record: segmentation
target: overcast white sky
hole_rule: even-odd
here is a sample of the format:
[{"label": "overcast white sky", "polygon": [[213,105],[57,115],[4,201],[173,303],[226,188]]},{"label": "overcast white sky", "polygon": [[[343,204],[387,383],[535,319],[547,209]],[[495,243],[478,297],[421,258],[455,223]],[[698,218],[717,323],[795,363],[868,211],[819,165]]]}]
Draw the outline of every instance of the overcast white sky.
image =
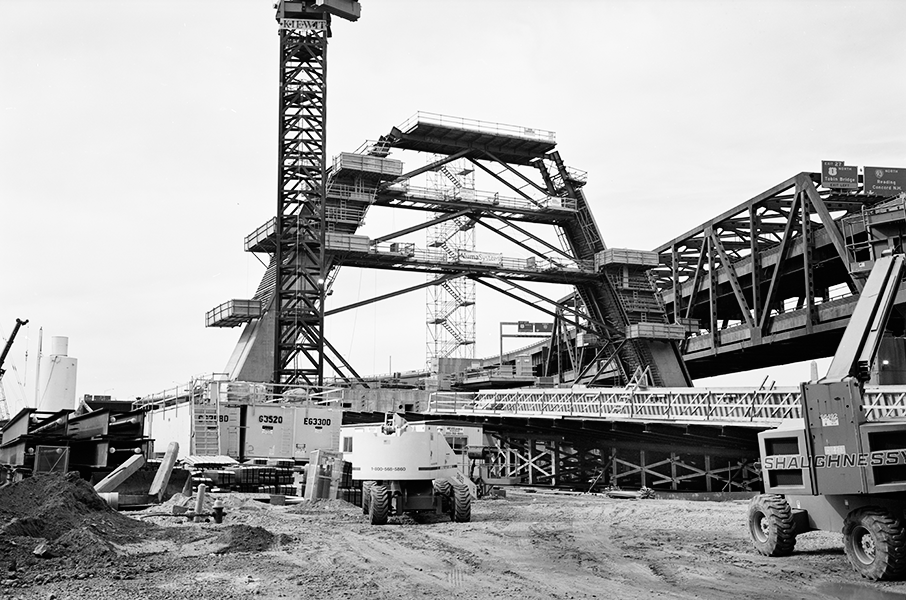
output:
[{"label": "overcast white sky", "polygon": [[[0,8],[0,335],[8,337],[17,318],[31,319],[14,346],[3,387],[15,412],[33,380],[38,332],[70,337],[69,354],[79,359],[78,393],[138,397],[224,367],[241,330],[205,329],[204,312],[227,299],[252,296],[263,268],[242,246],[244,236],[275,213],[278,41],[271,0],[44,1],[4,0]],[[822,2],[398,0],[364,0],[360,22],[335,21],[329,54],[328,154],[354,150],[366,139],[374,139],[419,110],[556,131],[560,153],[569,165],[588,171],[587,195],[608,246],[650,249],[797,173],[819,169],[821,159],[880,166],[906,166],[906,2]],[[327,336],[365,374],[422,367],[425,353],[424,292],[418,292],[327,323]],[[500,320],[539,320],[539,315],[479,291],[477,354],[495,354]],[[342,271],[333,301],[355,301],[419,281],[396,281],[378,271]],[[808,374],[799,370],[787,381],[778,369],[780,383],[794,383]]]}]

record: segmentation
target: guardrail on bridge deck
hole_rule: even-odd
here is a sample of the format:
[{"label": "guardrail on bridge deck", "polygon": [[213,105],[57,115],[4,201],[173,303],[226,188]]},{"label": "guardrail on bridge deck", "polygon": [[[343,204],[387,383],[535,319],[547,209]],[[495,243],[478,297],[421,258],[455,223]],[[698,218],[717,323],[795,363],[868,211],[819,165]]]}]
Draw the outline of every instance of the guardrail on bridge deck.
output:
[{"label": "guardrail on bridge deck", "polygon": [[[431,395],[428,412],[436,414],[493,416],[657,421],[773,427],[785,420],[802,418],[799,387],[781,387],[772,389],[728,388],[655,388],[637,389],[615,388],[581,388],[525,389],[469,393],[437,392]],[[863,406],[868,421],[906,420],[906,385],[892,386],[867,386],[864,391]]]}]

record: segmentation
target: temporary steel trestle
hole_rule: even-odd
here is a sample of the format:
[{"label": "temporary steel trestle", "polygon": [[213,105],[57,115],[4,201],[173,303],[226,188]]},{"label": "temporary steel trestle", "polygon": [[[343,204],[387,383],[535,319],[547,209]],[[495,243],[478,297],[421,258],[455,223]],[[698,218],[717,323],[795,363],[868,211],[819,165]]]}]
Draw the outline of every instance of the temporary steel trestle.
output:
[{"label": "temporary steel trestle", "polygon": [[[761,488],[761,473],[758,464],[757,432],[801,417],[800,388],[771,389],[694,388],[604,389],[527,389],[466,394],[435,393],[426,412],[448,419],[452,417],[481,423],[493,441],[484,458],[484,473],[494,481],[507,481],[546,486],[564,486],[585,491],[612,486],[634,488],[646,486],[661,490],[712,491],[753,491]],[[906,420],[906,386],[869,386],[864,390],[865,412],[868,421]]]}]

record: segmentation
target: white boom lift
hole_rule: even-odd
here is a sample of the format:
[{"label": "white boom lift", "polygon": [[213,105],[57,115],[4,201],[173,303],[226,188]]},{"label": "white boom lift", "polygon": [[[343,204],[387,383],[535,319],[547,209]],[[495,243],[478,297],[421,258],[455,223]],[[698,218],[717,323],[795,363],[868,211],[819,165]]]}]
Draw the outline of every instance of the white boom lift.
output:
[{"label": "white boom lift", "polygon": [[417,519],[430,514],[449,514],[453,522],[468,522],[471,518],[471,503],[475,486],[463,475],[456,455],[437,426],[427,422],[410,424],[399,415],[387,414],[383,425],[357,426],[344,426],[341,439],[344,460],[352,462],[352,479],[363,481],[363,513],[368,514],[373,525],[384,525],[390,516],[407,513]]}]

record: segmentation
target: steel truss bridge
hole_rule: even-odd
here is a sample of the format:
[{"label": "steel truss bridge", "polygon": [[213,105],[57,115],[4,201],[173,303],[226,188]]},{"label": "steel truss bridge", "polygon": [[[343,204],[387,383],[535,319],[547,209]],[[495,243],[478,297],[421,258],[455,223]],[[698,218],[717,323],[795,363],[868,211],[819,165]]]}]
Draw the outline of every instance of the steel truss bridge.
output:
[{"label": "steel truss bridge", "polygon": [[[825,357],[833,355],[877,252],[887,248],[901,251],[906,215],[902,198],[875,196],[821,188],[820,174],[802,172],[655,249],[660,260],[651,272],[671,322],[685,326],[691,335],[682,344],[683,359],[694,379],[698,378]],[[902,330],[902,318],[892,328]],[[898,303],[906,301],[902,288]]]}]

